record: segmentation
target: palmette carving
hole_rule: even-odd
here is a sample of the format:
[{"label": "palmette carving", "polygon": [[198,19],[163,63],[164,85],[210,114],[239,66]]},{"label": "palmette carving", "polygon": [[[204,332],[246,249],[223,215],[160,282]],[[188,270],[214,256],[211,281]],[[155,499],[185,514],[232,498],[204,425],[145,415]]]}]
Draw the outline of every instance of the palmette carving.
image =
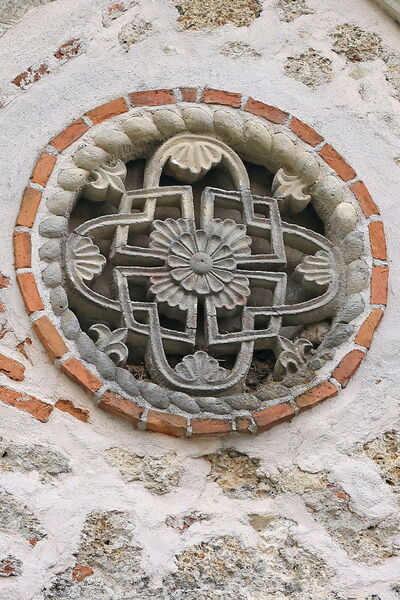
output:
[{"label": "palmette carving", "polygon": [[104,266],[106,262],[106,258],[101,254],[99,249],[93,242],[91,238],[85,237],[71,236],[71,252],[70,257],[73,262],[75,272],[79,276],[81,280],[89,282],[95,277],[101,274]]},{"label": "palmette carving", "polygon": [[211,384],[227,377],[228,371],[219,365],[218,361],[210,356],[205,351],[198,351],[194,354],[185,356],[183,360],[174,368],[175,372],[183,379],[192,384]]}]

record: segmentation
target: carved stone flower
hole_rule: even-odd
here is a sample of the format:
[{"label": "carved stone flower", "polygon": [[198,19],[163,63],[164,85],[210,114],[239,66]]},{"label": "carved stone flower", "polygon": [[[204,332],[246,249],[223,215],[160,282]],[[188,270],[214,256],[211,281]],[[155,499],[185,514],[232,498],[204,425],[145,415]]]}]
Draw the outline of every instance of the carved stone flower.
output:
[{"label": "carved stone flower", "polygon": [[154,230],[150,236],[150,247],[165,253],[166,274],[151,277],[151,291],[159,302],[166,302],[171,306],[179,306],[182,310],[186,309],[200,297],[212,296],[216,307],[232,309],[236,306],[245,304],[250,292],[248,277],[237,272],[237,257],[241,255],[249,255],[251,240],[246,234],[246,227],[229,219],[224,220],[216,219],[209,222],[205,228],[195,230],[193,222],[183,219],[154,221]]}]

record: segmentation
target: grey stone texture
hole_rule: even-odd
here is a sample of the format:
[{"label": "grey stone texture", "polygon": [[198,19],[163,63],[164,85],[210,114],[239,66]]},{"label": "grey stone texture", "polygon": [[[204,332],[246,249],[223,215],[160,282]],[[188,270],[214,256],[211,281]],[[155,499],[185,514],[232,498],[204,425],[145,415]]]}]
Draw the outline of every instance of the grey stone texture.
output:
[{"label": "grey stone texture", "polygon": [[18,534],[28,541],[32,540],[37,541],[41,540],[46,534],[38,519],[28,507],[25,503],[6,491],[0,489],[0,529],[12,534]]},{"label": "grey stone texture", "polygon": [[364,30],[356,25],[347,23],[337,27],[331,32],[331,36],[334,41],[332,47],[335,52],[345,56],[350,62],[363,62],[368,60],[372,60],[382,55],[382,41],[380,36],[376,33]]},{"label": "grey stone texture", "polygon": [[167,454],[161,457],[140,456],[126,449],[120,448],[111,448],[105,452],[106,459],[110,464],[118,468],[124,481],[128,483],[135,481],[140,481],[147,490],[155,494],[163,495],[171,491],[173,488],[178,486],[183,472],[183,467],[180,461],[174,453]]},{"label": "grey stone texture", "polygon": [[0,471],[8,472],[30,473],[35,470],[43,481],[49,481],[61,474],[70,472],[71,470],[68,458],[57,449],[46,446],[35,444],[18,444],[11,441],[0,438]]},{"label": "grey stone texture", "polygon": [[305,0],[278,0],[277,4],[277,8],[280,20],[287,22],[290,22],[303,15],[307,15],[313,12],[307,4]]},{"label": "grey stone texture", "polygon": [[239,27],[248,26],[260,15],[263,6],[259,0],[181,0],[175,5],[180,15],[178,21],[184,29],[211,29],[231,23]]},{"label": "grey stone texture", "polygon": [[324,56],[313,48],[309,49],[297,55],[288,57],[284,68],[286,75],[299,81],[310,88],[315,88],[328,82],[332,79],[333,75],[332,62],[329,58]]}]

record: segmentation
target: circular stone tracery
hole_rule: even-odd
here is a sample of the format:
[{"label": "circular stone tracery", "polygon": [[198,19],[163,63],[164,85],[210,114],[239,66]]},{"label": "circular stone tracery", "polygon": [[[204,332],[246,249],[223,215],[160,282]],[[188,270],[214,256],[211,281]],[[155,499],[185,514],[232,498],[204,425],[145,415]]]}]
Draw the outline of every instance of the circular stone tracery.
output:
[{"label": "circular stone tracery", "polygon": [[[343,165],[339,165],[340,179],[329,167],[331,153],[327,144],[318,154],[292,135],[285,125],[274,125],[250,113],[259,112],[282,124],[286,117],[277,109],[249,100],[244,110],[211,105],[177,104],[171,93],[169,106],[132,109],[117,119],[114,125],[93,127],[89,136],[71,146],[68,129],[51,142],[63,155],[49,182],[53,191],[57,179],[60,191],[42,194],[49,211],[32,230],[42,241],[39,257],[32,255],[33,273],[41,275],[48,291],[42,299],[56,330],[35,315],[42,305],[28,291],[31,274],[16,259],[19,283],[28,308],[35,318],[35,329],[54,357],[62,359],[62,369],[95,393],[104,381],[109,391],[101,390],[100,406],[136,422],[141,419],[148,429],[176,435],[200,435],[230,431],[255,432],[292,417],[297,408],[303,409],[337,393],[338,383],[346,383],[350,371],[347,362],[357,366],[365,354],[359,346],[369,347],[368,332],[378,324],[386,298],[376,279],[383,281],[388,271],[384,263],[374,264],[364,239],[366,224],[351,192],[363,201],[359,184],[344,185]],[[146,366],[151,376],[160,386],[137,378],[123,366],[143,339],[147,340]],[[187,184],[197,184],[217,167],[219,182],[228,171],[233,181],[223,191],[205,187],[201,199],[191,198]],[[264,167],[273,177],[271,192],[250,192],[249,172],[242,160]],[[147,161],[142,190],[125,191],[126,163],[144,157]],[[144,223],[135,225],[157,202],[162,190],[162,218],[149,218],[148,243],[135,246]],[[152,316],[140,315],[139,307],[158,306],[161,329],[159,339],[149,332],[156,322]],[[82,201],[109,208],[93,219],[79,217]],[[46,185],[48,177],[41,175],[40,162],[57,162],[54,156],[44,153],[33,173],[32,184]],[[136,285],[127,284],[133,276],[145,281],[143,298],[134,301],[130,296]],[[197,303],[209,321],[205,339],[198,332],[199,315],[194,309]],[[234,363],[223,352],[224,336],[239,354]],[[177,181],[173,186],[158,187],[163,170]],[[17,224],[28,228],[25,202]],[[309,128],[300,129],[297,119],[293,130],[307,139]],[[367,289],[371,265],[371,312]],[[315,213],[322,219],[326,238],[322,234]],[[140,362],[128,367],[134,373],[141,369]],[[149,266],[150,254],[157,260],[154,268]],[[161,364],[175,352],[177,360]],[[180,206],[181,216],[168,216]],[[131,266],[132,259],[141,257],[136,268]],[[171,329],[171,318],[182,325]],[[199,223],[198,207],[205,211]],[[356,327],[362,324],[360,329],[352,346]],[[181,314],[188,316],[185,330]]]}]

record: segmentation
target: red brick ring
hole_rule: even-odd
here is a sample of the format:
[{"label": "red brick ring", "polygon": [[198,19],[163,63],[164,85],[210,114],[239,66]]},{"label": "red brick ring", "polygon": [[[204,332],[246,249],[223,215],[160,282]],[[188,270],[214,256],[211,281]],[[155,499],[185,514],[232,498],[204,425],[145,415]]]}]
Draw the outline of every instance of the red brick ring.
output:
[{"label": "red brick ring", "polygon": [[[208,435],[225,434],[235,431],[244,434],[265,431],[278,424],[292,419],[295,414],[308,409],[336,395],[358,368],[371,344],[372,337],[383,315],[383,309],[387,301],[388,272],[385,236],[379,211],[363,182],[359,180],[354,181],[356,174],[352,168],[330,144],[323,144],[324,139],[310,126],[277,108],[250,98],[244,101],[243,110],[261,117],[275,124],[285,124],[301,140],[318,151],[319,156],[332,168],[347,185],[358,202],[364,216],[368,219],[370,246],[373,263],[370,281],[370,314],[360,326],[354,340],[354,348],[344,356],[333,370],[330,377],[289,402],[285,402],[256,411],[250,416],[211,418],[186,417],[155,410],[146,410],[129,399],[108,390],[99,398],[99,406],[108,412],[124,418],[140,428],[179,437],[199,437]],[[59,363],[61,370],[74,380],[89,394],[96,394],[102,385],[100,379],[77,358],[63,358],[68,350],[64,340],[50,319],[37,311],[44,311],[45,305],[40,295],[32,269],[31,250],[31,233],[44,190],[57,160],[57,155],[77,140],[90,129],[89,122],[95,125],[128,111],[128,102],[134,107],[174,104],[179,101],[195,102],[198,97],[202,103],[217,104],[240,108],[243,102],[241,94],[211,89],[182,88],[178,90],[161,90],[137,92],[128,95],[127,100],[119,98],[85,113],[50,141],[51,149],[40,154],[24,193],[14,235],[15,266],[20,289],[28,315],[34,315],[33,329],[45,348],[51,360]],[[53,407],[34,398],[22,397],[12,390],[6,390],[7,403],[25,410],[22,404],[40,402],[38,418],[43,421],[47,419]]]}]

